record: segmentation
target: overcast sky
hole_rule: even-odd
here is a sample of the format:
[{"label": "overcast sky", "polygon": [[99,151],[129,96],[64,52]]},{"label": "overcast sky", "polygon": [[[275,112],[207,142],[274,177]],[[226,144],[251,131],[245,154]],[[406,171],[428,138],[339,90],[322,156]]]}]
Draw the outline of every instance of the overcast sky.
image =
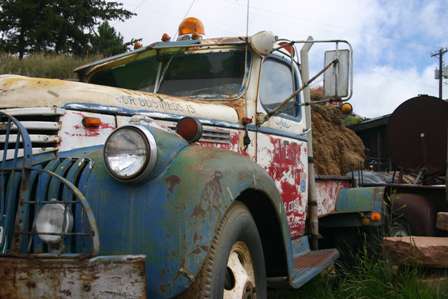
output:
[{"label": "overcast sky", "polygon": [[[249,35],[262,30],[270,30],[280,37],[291,39],[304,39],[311,34],[316,39],[340,38],[349,40],[354,48],[354,94],[351,102],[356,113],[370,118],[390,113],[403,101],[418,94],[426,94],[438,96],[438,85],[433,75],[437,62],[430,54],[441,47],[448,47],[448,0],[315,0],[311,1],[295,0],[250,0]],[[186,15],[198,17],[204,22],[207,37],[244,35],[246,28],[246,0],[121,0],[125,8],[139,14],[123,23],[115,21],[114,25],[127,41],[133,37],[142,38],[145,45],[158,40],[165,31],[174,36],[178,25]],[[313,56],[315,64],[323,65],[321,57]],[[448,86],[444,85],[444,98],[448,98]]]}]

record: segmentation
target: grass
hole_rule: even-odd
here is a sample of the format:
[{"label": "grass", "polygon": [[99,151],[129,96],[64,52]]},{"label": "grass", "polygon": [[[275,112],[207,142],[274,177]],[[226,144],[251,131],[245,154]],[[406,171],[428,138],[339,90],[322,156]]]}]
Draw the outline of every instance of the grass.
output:
[{"label": "grass", "polygon": [[431,285],[422,281],[424,274],[422,270],[414,267],[409,267],[399,268],[381,257],[375,257],[369,256],[365,253],[361,253],[355,260],[353,264],[348,265],[338,264],[335,271],[322,274],[306,285],[298,290],[286,290],[278,291],[271,290],[269,294],[270,299],[362,299],[441,299],[448,298],[448,283]]},{"label": "grass", "polygon": [[72,70],[79,66],[101,58],[96,56],[84,57],[84,58],[66,55],[44,54],[33,54],[26,57],[22,60],[20,60],[15,56],[4,53],[0,53],[0,74],[16,74],[28,76],[76,80],[77,78]]}]

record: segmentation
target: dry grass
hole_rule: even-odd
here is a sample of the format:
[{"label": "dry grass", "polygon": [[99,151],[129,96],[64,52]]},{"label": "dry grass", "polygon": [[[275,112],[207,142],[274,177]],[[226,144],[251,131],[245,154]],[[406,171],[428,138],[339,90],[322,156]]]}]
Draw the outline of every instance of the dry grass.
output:
[{"label": "dry grass", "polygon": [[0,53],[0,74],[15,74],[28,76],[76,80],[76,76],[72,70],[81,65],[82,65],[101,58],[97,56],[84,57],[84,58],[66,55],[33,54],[26,57],[22,60],[20,60],[15,56],[3,53]]},{"label": "dry grass", "polygon": [[[353,262],[349,264],[337,264],[337,271],[323,273],[318,277],[298,290],[276,291],[272,290],[269,295],[269,299],[386,299],[448,299],[448,280],[443,280],[435,284],[433,279],[429,281],[425,280],[428,274],[421,269],[413,267],[397,267],[393,265],[388,261],[379,256],[371,256],[364,251],[358,254]],[[447,273],[439,273],[439,275],[446,277]]]}]

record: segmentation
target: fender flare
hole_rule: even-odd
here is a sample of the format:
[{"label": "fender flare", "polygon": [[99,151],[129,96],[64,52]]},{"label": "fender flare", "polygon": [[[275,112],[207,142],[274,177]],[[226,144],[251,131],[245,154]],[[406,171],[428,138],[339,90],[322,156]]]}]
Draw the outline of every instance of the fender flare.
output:
[{"label": "fender flare", "polygon": [[280,224],[286,256],[291,257],[290,237],[283,203],[279,192],[274,182],[264,169],[248,158],[234,152],[192,145],[181,151],[165,174],[164,179],[170,191],[166,199],[176,205],[183,203],[185,208],[184,213],[185,227],[184,236],[186,241],[183,245],[184,258],[180,269],[183,274],[188,277],[191,283],[199,272],[203,261],[208,254],[207,250],[213,240],[215,232],[227,210],[239,196],[249,189],[264,193],[275,210]]},{"label": "fender flare", "polygon": [[[189,145],[178,152],[166,167],[158,176],[139,183],[124,183],[116,181],[107,173],[100,149],[87,155],[95,162],[87,185],[82,189],[90,203],[99,227],[101,247],[100,255],[123,254],[146,254],[146,268],[149,297],[170,298],[179,294],[189,287],[199,272],[213,239],[215,231],[229,207],[244,191],[253,190],[263,193],[275,211],[283,239],[283,244],[279,244],[285,252],[287,268],[291,272],[292,258],[292,251],[288,226],[283,203],[275,183],[265,170],[247,157],[230,151],[193,145]],[[258,199],[251,197],[251,202]]]}]

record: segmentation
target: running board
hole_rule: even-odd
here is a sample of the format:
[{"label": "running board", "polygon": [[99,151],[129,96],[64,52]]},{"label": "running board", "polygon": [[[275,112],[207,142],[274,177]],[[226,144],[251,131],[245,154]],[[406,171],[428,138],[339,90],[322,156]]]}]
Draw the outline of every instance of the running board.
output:
[{"label": "running board", "polygon": [[291,285],[294,288],[298,288],[306,283],[323,271],[333,264],[338,257],[339,257],[339,253],[337,249],[325,249],[321,250],[308,251],[308,253],[298,256],[294,257],[294,264],[295,270],[292,274]]}]

